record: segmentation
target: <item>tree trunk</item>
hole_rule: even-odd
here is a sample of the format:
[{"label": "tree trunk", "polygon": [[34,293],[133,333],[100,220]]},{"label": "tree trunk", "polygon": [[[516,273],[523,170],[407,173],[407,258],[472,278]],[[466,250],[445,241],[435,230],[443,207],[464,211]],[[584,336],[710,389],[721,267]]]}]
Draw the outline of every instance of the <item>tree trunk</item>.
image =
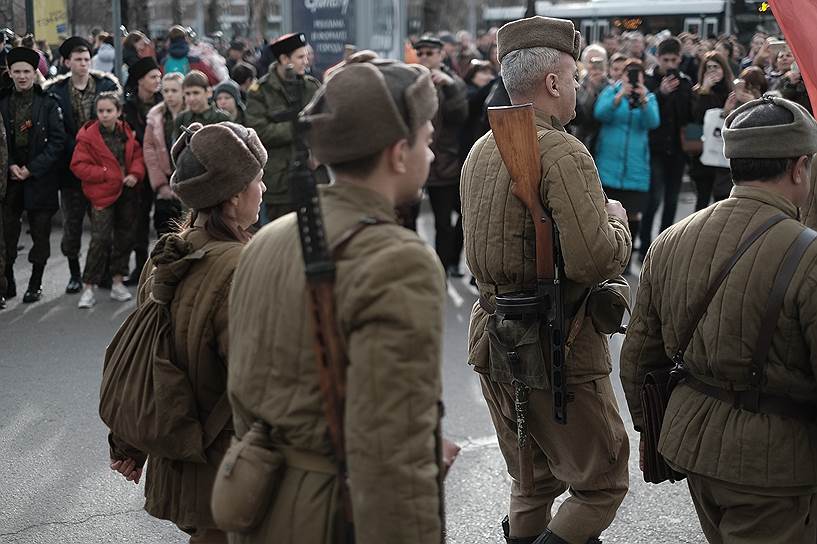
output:
[{"label": "tree trunk", "polygon": [[423,26],[422,33],[431,32],[439,31],[440,20],[442,15],[442,0],[426,0],[423,7]]},{"label": "tree trunk", "polygon": [[181,0],[171,0],[171,18],[174,25],[179,25],[182,23],[182,19],[183,15],[182,10]]},{"label": "tree trunk", "polygon": [[205,32],[211,34],[216,31],[220,30],[220,25],[219,20],[222,8],[219,0],[209,0],[206,8],[205,25]]}]

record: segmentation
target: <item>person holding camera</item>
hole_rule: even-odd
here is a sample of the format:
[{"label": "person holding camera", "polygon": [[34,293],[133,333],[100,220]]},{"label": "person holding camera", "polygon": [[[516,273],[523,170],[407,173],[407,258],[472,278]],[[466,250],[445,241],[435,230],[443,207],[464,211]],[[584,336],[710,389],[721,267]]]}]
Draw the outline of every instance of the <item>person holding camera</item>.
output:
[{"label": "person holding camera", "polygon": [[596,146],[596,162],[602,184],[609,198],[620,201],[627,211],[628,225],[631,233],[638,233],[643,212],[646,207],[650,185],[650,168],[649,131],[659,126],[660,122],[658,103],[654,94],[648,91],[644,83],[644,70],[642,62],[631,58],[626,64],[621,79],[601,92],[594,108],[594,117],[602,124]]},{"label": "person holding camera", "polygon": [[643,259],[652,241],[653,222],[659,207],[663,207],[660,230],[663,231],[674,223],[680,189],[686,162],[686,155],[682,147],[681,135],[683,127],[691,120],[692,84],[688,76],[679,71],[682,47],[681,42],[676,37],[670,37],[659,43],[657,51],[658,63],[645,77],[645,85],[649,91],[655,93],[660,111],[660,125],[650,133],[650,142],[651,180],[648,203],[642,220],[640,234],[640,252]]},{"label": "person holding camera", "polygon": [[710,51],[705,56],[699,72],[699,84],[694,87],[694,100],[692,110],[692,122],[703,127],[704,144],[702,147],[703,155],[692,157],[690,165],[690,175],[695,185],[697,195],[696,212],[710,205],[712,198],[716,202],[728,197],[733,185],[728,165],[721,151],[716,152],[715,161],[709,159],[709,143],[722,148],[722,140],[720,134],[723,120],[734,107],[734,102],[727,111],[726,105],[730,98],[736,97],[733,73],[726,58],[717,51]]}]

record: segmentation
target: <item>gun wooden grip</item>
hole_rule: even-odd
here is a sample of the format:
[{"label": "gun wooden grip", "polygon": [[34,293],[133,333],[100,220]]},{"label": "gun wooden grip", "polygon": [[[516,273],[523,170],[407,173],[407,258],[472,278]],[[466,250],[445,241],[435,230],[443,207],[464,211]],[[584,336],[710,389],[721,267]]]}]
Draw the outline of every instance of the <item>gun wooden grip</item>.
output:
[{"label": "gun wooden grip", "polygon": [[551,280],[555,278],[555,266],[552,222],[546,213],[540,197],[541,167],[533,104],[520,105],[488,108],[488,116],[494,138],[501,157],[512,179],[511,191],[525,206],[529,211],[533,220],[536,232],[536,258],[537,278],[541,280]]}]

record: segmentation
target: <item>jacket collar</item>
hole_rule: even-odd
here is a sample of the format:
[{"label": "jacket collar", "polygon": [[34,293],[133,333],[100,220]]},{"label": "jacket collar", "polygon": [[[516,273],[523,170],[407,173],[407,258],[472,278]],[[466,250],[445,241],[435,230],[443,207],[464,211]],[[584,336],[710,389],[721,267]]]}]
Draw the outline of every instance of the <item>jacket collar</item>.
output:
[{"label": "jacket collar", "polygon": [[730,196],[732,198],[745,199],[754,200],[778,209],[793,218],[799,219],[799,210],[794,204],[785,197],[773,191],[751,186],[747,186],[735,185],[732,190]]},{"label": "jacket collar", "polygon": [[565,132],[565,130],[559,120],[552,116],[550,116],[540,110],[534,109],[535,115],[535,123],[537,128],[554,129]]},{"label": "jacket collar", "polygon": [[370,189],[355,184],[342,182],[334,182],[328,186],[321,187],[321,194],[328,202],[332,202],[359,213],[361,218],[369,217],[396,224],[396,216],[394,207],[385,197]]}]

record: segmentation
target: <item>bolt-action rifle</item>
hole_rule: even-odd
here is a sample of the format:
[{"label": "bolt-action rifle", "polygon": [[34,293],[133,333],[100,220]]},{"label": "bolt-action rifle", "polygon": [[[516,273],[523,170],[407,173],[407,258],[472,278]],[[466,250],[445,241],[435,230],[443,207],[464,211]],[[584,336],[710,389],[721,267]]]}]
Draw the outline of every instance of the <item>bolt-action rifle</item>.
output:
[{"label": "bolt-action rifle", "polygon": [[338,471],[338,483],[340,491],[341,514],[336,521],[339,541],[343,543],[354,543],[354,534],[351,499],[349,493],[345,450],[343,413],[346,395],[346,371],[348,363],[336,325],[334,297],[335,274],[336,269],[327,240],[316,181],[309,167],[309,150],[305,140],[305,134],[309,129],[308,123],[297,116],[303,107],[304,80],[288,67],[286,79],[288,88],[296,92],[295,109],[280,114],[293,123],[294,149],[289,174],[289,192],[291,200],[296,209],[298,228],[305,268],[308,298],[308,307],[315,338],[313,344],[319,372],[319,383],[323,401],[323,407]]}]

